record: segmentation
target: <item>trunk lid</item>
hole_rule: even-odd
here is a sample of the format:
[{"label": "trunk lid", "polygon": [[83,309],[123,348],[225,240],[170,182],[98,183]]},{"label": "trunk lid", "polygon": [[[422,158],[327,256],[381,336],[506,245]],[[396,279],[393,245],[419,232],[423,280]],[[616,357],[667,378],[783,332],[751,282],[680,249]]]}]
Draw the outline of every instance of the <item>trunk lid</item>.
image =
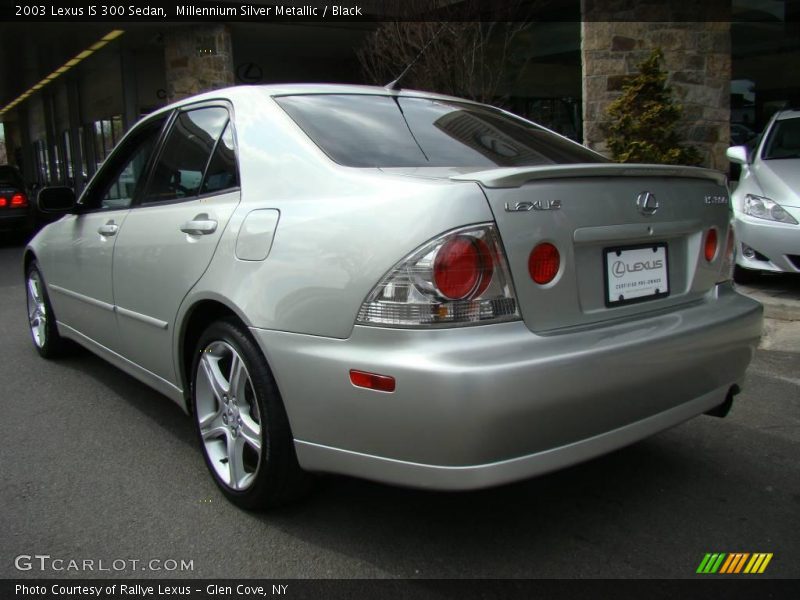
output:
[{"label": "trunk lid", "polygon": [[[626,317],[700,300],[714,287],[722,270],[730,221],[730,204],[723,174],[711,170],[688,167],[612,164],[594,164],[496,169],[450,176],[454,181],[477,181],[488,200],[505,247],[524,322],[534,332],[541,333]],[[527,263],[534,246],[545,241],[556,245],[562,262],[554,281],[541,286],[532,280]],[[711,262],[705,259],[704,246],[707,233],[712,227],[717,232],[717,250]],[[632,297],[646,289],[648,282],[656,285],[646,296]],[[656,289],[663,277],[668,277],[668,290]]]}]

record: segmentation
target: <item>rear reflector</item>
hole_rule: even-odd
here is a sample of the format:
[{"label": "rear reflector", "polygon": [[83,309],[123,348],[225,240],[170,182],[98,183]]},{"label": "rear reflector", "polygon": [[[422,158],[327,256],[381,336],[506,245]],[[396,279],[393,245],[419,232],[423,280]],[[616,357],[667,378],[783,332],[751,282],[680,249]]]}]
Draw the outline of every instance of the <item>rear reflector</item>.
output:
[{"label": "rear reflector", "polygon": [[355,370],[350,370],[350,381],[354,386],[369,389],[386,392],[394,392],[396,385],[394,377]]},{"label": "rear reflector", "polygon": [[704,247],[704,253],[705,259],[710,263],[714,258],[716,256],[718,244],[718,238],[716,230],[712,228],[707,232]]},{"label": "rear reflector", "polygon": [[528,266],[530,275],[534,282],[541,285],[546,284],[552,281],[558,273],[560,266],[560,255],[557,248],[553,244],[547,243],[541,243],[534,248],[529,257]]}]

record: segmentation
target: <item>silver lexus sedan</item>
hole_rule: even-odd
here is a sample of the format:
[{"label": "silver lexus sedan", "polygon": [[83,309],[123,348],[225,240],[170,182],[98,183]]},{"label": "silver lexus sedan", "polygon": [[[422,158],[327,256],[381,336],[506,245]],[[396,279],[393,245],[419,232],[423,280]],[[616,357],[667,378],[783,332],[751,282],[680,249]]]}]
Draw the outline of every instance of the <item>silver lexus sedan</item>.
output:
[{"label": "silver lexus sedan", "polygon": [[761,306],[731,289],[730,201],[722,173],[697,168],[614,164],[579,145],[507,112],[459,99],[426,93],[344,85],[234,87],[190,98],[153,113],[131,128],[77,201],[66,187],[41,191],[41,209],[63,215],[33,238],[24,255],[30,330],[37,351],[49,359],[65,349],[65,338],[80,343],[179,404],[194,420],[207,467],[225,496],[243,508],[257,508],[289,501],[306,491],[313,472],[339,473],[402,485],[445,490],[475,489],[526,478],[602,455],[704,413],[725,415],[741,382],[761,333]]}]

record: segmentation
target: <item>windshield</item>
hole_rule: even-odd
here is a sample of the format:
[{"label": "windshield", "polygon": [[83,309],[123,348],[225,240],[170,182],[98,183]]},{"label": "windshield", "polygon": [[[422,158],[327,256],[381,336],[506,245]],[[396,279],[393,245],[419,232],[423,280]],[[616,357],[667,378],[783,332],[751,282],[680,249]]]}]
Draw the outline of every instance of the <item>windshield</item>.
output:
[{"label": "windshield", "polygon": [[560,137],[542,128],[488,107],[435,99],[370,95],[321,94],[277,97],[276,101],[317,145],[335,162],[350,167],[468,167],[483,168],[607,162],[604,158],[578,144]]},{"label": "windshield", "polygon": [[775,159],[800,158],[800,118],[790,118],[776,121],[770,132],[762,153],[762,159],[766,160]]}]

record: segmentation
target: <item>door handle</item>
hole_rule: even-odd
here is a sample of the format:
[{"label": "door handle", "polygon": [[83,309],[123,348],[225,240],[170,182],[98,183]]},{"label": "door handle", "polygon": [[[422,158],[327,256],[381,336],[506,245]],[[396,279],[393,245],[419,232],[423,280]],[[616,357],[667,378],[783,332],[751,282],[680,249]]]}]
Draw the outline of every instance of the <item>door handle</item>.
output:
[{"label": "door handle", "polygon": [[98,232],[101,236],[106,237],[110,237],[116,235],[120,227],[111,220],[98,228]]},{"label": "door handle", "polygon": [[181,225],[180,230],[185,233],[192,235],[206,235],[214,233],[216,230],[218,225],[217,221],[208,218],[208,215],[202,214],[203,215],[198,215],[192,220],[186,222]]}]

